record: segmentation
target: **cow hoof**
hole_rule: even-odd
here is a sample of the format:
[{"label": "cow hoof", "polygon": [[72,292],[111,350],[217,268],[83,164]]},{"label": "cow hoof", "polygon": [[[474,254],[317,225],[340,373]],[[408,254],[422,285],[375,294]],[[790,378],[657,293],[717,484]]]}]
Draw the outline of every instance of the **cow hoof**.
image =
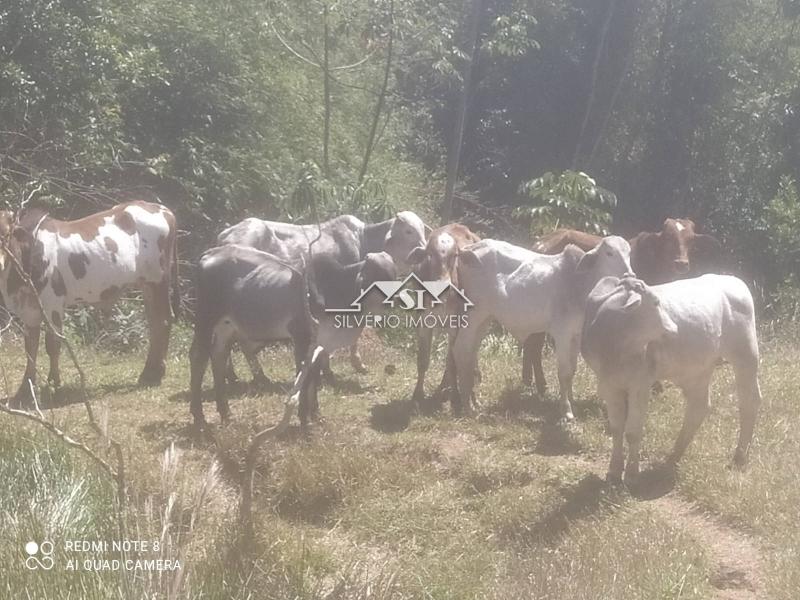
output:
[{"label": "cow hoof", "polygon": [[745,470],[747,463],[747,457],[745,453],[737,449],[735,453],[732,461],[729,467],[733,470],[741,471]]},{"label": "cow hoof", "polygon": [[426,403],[426,399],[424,393],[424,391],[418,388],[413,392],[412,399],[412,403],[416,406],[421,407]]},{"label": "cow hoof", "polygon": [[575,418],[572,412],[568,412],[568,413],[559,418],[558,425],[561,427],[568,427],[576,423]]},{"label": "cow hoof", "polygon": [[32,390],[28,384],[25,384],[20,387],[16,393],[9,401],[9,407],[17,409],[27,410],[34,407],[34,398]]},{"label": "cow hoof", "polygon": [[639,481],[640,475],[638,468],[636,469],[628,469],[626,468],[624,476],[624,481],[626,485],[630,486],[635,485]]},{"label": "cow hoof", "polygon": [[138,385],[141,387],[155,387],[160,385],[164,374],[163,369],[160,373],[154,370],[146,369],[140,375],[138,379]]}]

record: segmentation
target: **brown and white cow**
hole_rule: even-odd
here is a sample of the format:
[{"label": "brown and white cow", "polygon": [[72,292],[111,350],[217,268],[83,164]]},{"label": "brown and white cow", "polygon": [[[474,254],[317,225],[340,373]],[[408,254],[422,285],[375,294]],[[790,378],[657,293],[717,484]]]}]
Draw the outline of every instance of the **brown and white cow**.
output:
[{"label": "brown and white cow", "polygon": [[[0,290],[8,307],[24,323],[27,363],[22,383],[16,394],[16,401],[29,401],[36,378],[36,363],[42,322],[47,318],[60,335],[65,309],[78,304],[91,304],[110,309],[125,288],[136,287],[143,289],[146,315],[150,329],[150,344],[145,366],[139,378],[139,385],[158,385],[163,377],[171,324],[178,309],[176,234],[175,218],[171,211],[162,205],[135,200],[75,221],[60,221],[37,209],[28,210],[17,216],[8,211],[0,211],[0,237],[3,246],[0,252]],[[59,361],[60,337],[46,328],[46,347],[50,360],[49,381],[56,386],[60,385]],[[35,287],[36,293],[27,284],[28,277]],[[170,285],[174,294],[170,302]]]},{"label": "brown and white cow", "polygon": [[[711,235],[697,233],[693,220],[666,218],[660,232],[641,232],[629,240],[631,248],[631,266],[637,277],[650,285],[656,285],[719,270],[722,251],[719,241]],[[603,239],[599,236],[570,229],[558,229],[540,238],[533,246],[533,250],[545,254],[558,254],[570,243],[586,251],[593,249]],[[546,385],[542,365],[542,353],[545,341],[544,334],[535,334],[525,342],[523,349],[523,384],[530,385],[534,379],[538,393],[544,396]]]},{"label": "brown and white cow", "polygon": [[[414,249],[408,256],[407,262],[415,266],[414,273],[423,281],[449,281],[458,289],[458,256],[461,249],[470,244],[480,241],[480,237],[475,234],[467,227],[458,223],[452,223],[441,227],[432,231],[425,246]],[[426,373],[430,363],[430,355],[434,329],[420,326],[417,330],[417,379],[412,401],[419,406],[424,402],[424,382]],[[455,366],[453,362],[451,349],[455,330],[448,330],[449,340],[445,371],[437,393],[455,385]],[[445,302],[429,310],[439,314],[453,312],[450,303],[459,301],[449,289]]]}]

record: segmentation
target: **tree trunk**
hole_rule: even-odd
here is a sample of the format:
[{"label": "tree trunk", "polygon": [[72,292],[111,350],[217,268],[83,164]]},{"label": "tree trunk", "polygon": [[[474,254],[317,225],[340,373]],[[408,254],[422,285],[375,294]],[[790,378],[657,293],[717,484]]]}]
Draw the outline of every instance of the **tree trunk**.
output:
[{"label": "tree trunk", "polygon": [[390,0],[389,31],[389,35],[382,87],[377,101],[371,125],[361,169],[359,174],[358,183],[361,184],[367,172],[372,152],[376,143],[376,136],[387,93],[393,57],[394,25],[394,0]]},{"label": "tree trunk", "polygon": [[464,71],[462,79],[463,83],[462,91],[458,101],[456,117],[451,143],[448,151],[445,195],[442,213],[442,218],[445,223],[452,221],[454,211],[454,193],[459,171],[463,136],[467,112],[472,86],[472,79],[479,48],[478,42],[480,17],[483,9],[483,0],[472,0],[468,24],[468,53],[470,60]]},{"label": "tree trunk", "polygon": [[329,31],[328,6],[326,1],[324,6],[323,19],[324,30],[323,49],[323,92],[324,100],[323,143],[323,172],[326,180],[330,174],[329,161],[330,121],[331,113],[330,83],[329,48]]},{"label": "tree trunk", "polygon": [[590,118],[595,99],[599,68],[608,33],[616,5],[616,0],[609,0],[599,38],[593,63],[589,93],[572,161],[572,169],[577,170],[584,137]]}]

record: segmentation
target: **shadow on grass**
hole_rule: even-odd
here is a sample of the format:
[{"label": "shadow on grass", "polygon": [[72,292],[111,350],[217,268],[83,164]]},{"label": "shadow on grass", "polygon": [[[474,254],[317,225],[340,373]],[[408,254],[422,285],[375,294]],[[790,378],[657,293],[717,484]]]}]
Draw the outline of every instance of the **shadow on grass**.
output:
[{"label": "shadow on grass", "polygon": [[385,433],[392,433],[402,431],[409,427],[414,406],[412,402],[405,400],[396,400],[391,402],[383,404],[378,404],[371,407],[370,423],[373,429]]},{"label": "shadow on grass", "polygon": [[[285,395],[290,388],[290,383],[282,383],[269,380],[260,383],[237,381],[226,384],[225,391],[226,395],[229,399],[258,394],[271,395]],[[171,394],[167,399],[172,402],[183,403],[188,403],[190,400],[190,393],[188,389]],[[203,403],[213,402],[213,387],[207,387],[203,390],[202,397]]]},{"label": "shadow on grass", "polygon": [[[504,416],[515,416],[523,414],[529,414],[552,423],[558,422],[561,417],[558,395],[547,394],[543,397],[530,387],[506,387],[500,394],[496,403],[487,407],[485,412],[489,414],[500,414]],[[572,405],[574,415],[579,421],[591,418],[603,418],[604,412],[600,402],[595,398],[581,400],[575,400]]]},{"label": "shadow on grass", "polygon": [[673,466],[661,463],[652,466],[652,467],[641,472],[638,478],[633,482],[626,483],[632,496],[639,500],[654,500],[662,497],[668,494],[674,490],[676,482],[676,472]]},{"label": "shadow on grass", "polygon": [[186,421],[162,420],[149,422],[139,427],[139,431],[146,440],[168,447],[171,442],[181,448],[196,447],[204,449],[212,448],[215,443],[214,438],[211,432],[201,430],[193,425],[187,412]]},{"label": "shadow on grass", "polygon": [[323,378],[322,385],[337,393],[352,395],[357,395],[376,390],[374,386],[364,386],[359,380],[351,378],[345,378],[335,375],[332,377],[328,376]]},{"label": "shadow on grass", "polygon": [[523,537],[534,543],[552,544],[556,542],[574,526],[576,520],[586,519],[604,510],[608,510],[616,506],[621,492],[609,486],[605,481],[594,474],[586,474],[577,484],[568,487],[561,491],[564,501],[548,513],[531,528]]},{"label": "shadow on grass", "polygon": [[[64,385],[54,390],[49,387],[42,387],[39,396],[40,407],[43,409],[57,409],[76,404],[82,403],[84,399],[83,393],[81,387],[77,385]],[[102,384],[95,388],[89,388],[86,390],[89,400],[92,401],[99,397],[105,397],[116,394],[126,394],[143,388],[135,384],[129,383],[117,383],[113,384]]]}]

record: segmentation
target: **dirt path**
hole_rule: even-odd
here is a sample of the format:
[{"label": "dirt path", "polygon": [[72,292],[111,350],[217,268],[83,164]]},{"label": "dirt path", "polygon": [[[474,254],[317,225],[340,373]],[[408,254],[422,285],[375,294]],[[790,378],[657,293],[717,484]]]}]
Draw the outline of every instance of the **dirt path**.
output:
[{"label": "dirt path", "polygon": [[[714,589],[713,600],[765,600],[766,596],[762,557],[758,546],[750,536],[724,523],[717,517],[704,511],[691,502],[684,499],[673,489],[666,493],[645,495],[639,500],[657,511],[666,522],[679,525],[705,549],[711,563],[709,582]],[[564,462],[583,467],[599,477],[605,477],[606,463],[581,457],[561,456]]]}]

